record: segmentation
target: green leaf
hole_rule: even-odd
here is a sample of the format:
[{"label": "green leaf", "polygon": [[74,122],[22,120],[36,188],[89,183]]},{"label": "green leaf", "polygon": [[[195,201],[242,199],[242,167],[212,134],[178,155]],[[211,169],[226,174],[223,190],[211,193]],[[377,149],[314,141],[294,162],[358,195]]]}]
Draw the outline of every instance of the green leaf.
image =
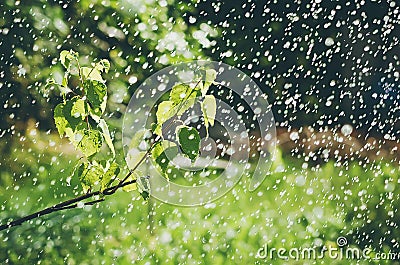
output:
[{"label": "green leaf", "polygon": [[173,110],[174,104],[172,101],[162,101],[158,106],[156,114],[157,120],[157,126],[155,130],[155,133],[158,135],[162,135],[162,126],[164,123],[166,121],[175,115]]},{"label": "green leaf", "polygon": [[194,106],[196,102],[197,93],[195,92],[193,93],[192,93],[190,97],[181,103],[181,104],[176,107],[177,115],[181,115],[187,110]]},{"label": "green leaf", "polygon": [[140,193],[142,197],[144,200],[148,200],[149,199],[149,195],[150,195],[148,191],[143,191]]},{"label": "green leaf", "polygon": [[196,159],[199,153],[200,145],[200,136],[197,130],[192,127],[184,126],[178,126],[176,130],[176,134],[183,153],[186,155],[193,161]]},{"label": "green leaf", "polygon": [[[75,97],[70,100],[67,100],[63,109],[63,113],[65,118],[68,122],[69,126],[72,128],[73,132],[79,123],[80,124],[82,122],[82,118],[80,116],[76,117],[78,110],[79,112],[79,107],[81,103],[77,103],[80,99],[77,97]],[[74,110],[74,114],[76,115],[73,115],[73,108]],[[77,104],[76,106],[74,105]]]},{"label": "green leaf", "polygon": [[[139,151],[138,149],[132,149],[128,151],[127,159],[127,163],[130,169],[131,168],[138,166],[137,165],[140,161],[146,154],[146,152]],[[132,174],[127,180],[127,181],[138,180],[144,177],[144,175],[141,171],[136,168],[134,172]],[[138,187],[140,191],[140,186],[137,186],[138,182],[131,184],[123,187],[123,190],[128,192],[131,191],[138,189]]]},{"label": "green leaf", "polygon": [[65,72],[64,77],[63,77],[61,86],[65,88],[69,87],[68,86],[68,72]]},{"label": "green leaf", "polygon": [[73,113],[77,116],[76,112],[79,112],[82,106],[81,105],[82,102],[76,97],[66,102],[58,104],[55,108],[54,112],[54,116],[55,124],[60,135],[62,138],[66,134],[70,139],[73,143],[73,138],[74,132],[79,124],[82,123],[82,119],[79,117],[74,117]]},{"label": "green leaf", "polygon": [[74,145],[77,149],[77,147],[79,143],[82,139],[84,135],[86,130],[88,130],[88,126],[85,122],[81,121],[80,122],[73,130],[71,128],[71,134],[68,133],[68,129],[67,127],[66,133],[70,140]]},{"label": "green leaf", "polygon": [[63,50],[62,52],[61,50],[60,56],[60,60],[62,65],[67,69],[69,68],[70,64],[70,62],[74,59],[74,55],[69,51]]},{"label": "green leaf", "polygon": [[60,52],[60,60],[62,65],[67,69],[70,67],[72,61],[77,61],[78,59],[78,53],[73,51],[65,51],[65,50]]},{"label": "green leaf", "polygon": [[91,130],[83,130],[83,134],[82,136],[82,131],[78,131],[75,135],[76,139],[74,139],[78,142],[77,147],[86,157],[89,157],[99,152],[102,145],[102,141],[103,141],[101,133],[97,130],[89,129]]},{"label": "green leaf", "polygon": [[176,107],[175,111],[177,115],[181,115],[195,104],[195,99],[197,95],[196,91],[201,89],[199,88],[193,88],[186,84],[176,84],[172,89],[170,93],[170,99]]},{"label": "green leaf", "polygon": [[52,78],[48,79],[45,86],[45,89],[57,88],[60,92],[62,97],[63,96],[65,99],[65,96],[69,93],[73,91],[67,86],[67,81],[66,83],[65,76],[62,81],[63,84],[56,83],[56,81]]},{"label": "green leaf", "polygon": [[193,89],[188,85],[186,84],[176,84],[172,89],[170,93],[170,101],[171,101],[176,105],[177,105],[185,99],[188,98]]},{"label": "green leaf", "polygon": [[115,162],[110,163],[108,160],[106,163],[106,168],[104,169],[105,173],[104,174],[101,178],[101,190],[103,190],[109,187],[113,181],[118,175],[120,173],[120,169],[117,163]]},{"label": "green leaf", "polygon": [[99,123],[101,119],[101,116],[97,115],[100,113],[96,114],[92,108],[90,108],[90,105],[88,108],[90,117],[97,123]]},{"label": "green leaf", "polygon": [[[174,158],[178,155],[179,151],[179,149],[177,145],[173,142],[167,141],[163,141],[164,145],[164,152],[168,158],[170,160]],[[167,142],[167,144],[164,143]]]},{"label": "green leaf", "polygon": [[208,130],[209,124],[213,127],[216,113],[216,100],[214,96],[212,95],[206,95],[201,103],[201,107],[203,114],[205,125],[207,132],[207,136],[208,134]]},{"label": "green leaf", "polygon": [[65,87],[57,84],[60,91],[61,97],[62,95],[65,100],[65,96],[69,93],[73,91],[68,87]]},{"label": "green leaf", "polygon": [[99,70],[101,72],[103,72],[108,73],[108,72],[110,68],[110,62],[106,59],[101,59],[103,60],[99,60],[101,61],[95,64],[95,68]]},{"label": "green leaf", "polygon": [[[130,192],[136,190],[137,190],[137,183],[134,183],[127,185],[123,187],[122,186],[122,190],[126,192]],[[137,175],[134,171],[132,174],[126,181],[129,182],[133,180],[137,179]]]},{"label": "green leaf", "polygon": [[159,104],[156,114],[157,118],[157,126],[154,133],[158,135],[162,135],[162,127],[165,122],[166,121],[171,118],[175,115],[182,115],[183,113],[194,105],[196,101],[196,97],[201,93],[199,87],[193,88],[186,84],[176,84],[172,89],[169,97],[170,101],[164,101]]},{"label": "green leaf", "polygon": [[207,69],[206,71],[205,82],[208,83],[213,83],[215,81],[217,74],[217,72],[213,69]]},{"label": "green leaf", "polygon": [[87,115],[86,104],[86,102],[85,101],[81,99],[77,99],[75,102],[74,100],[72,105],[71,112],[72,117],[77,118],[81,118],[81,120],[84,120]]},{"label": "green leaf", "polygon": [[150,190],[150,184],[147,176],[144,175],[140,173],[134,172],[131,177],[130,176],[127,180],[127,182],[129,181],[136,180],[137,182],[123,187],[122,189],[127,192],[128,192],[132,191],[137,189],[145,201],[146,200],[149,198]]},{"label": "green leaf", "polygon": [[67,127],[68,126],[69,126],[68,122],[65,117],[64,113],[64,109],[65,105],[62,103],[61,103],[57,105],[54,110],[54,116],[55,124],[60,136],[63,137],[64,134]]},{"label": "green leaf", "polygon": [[149,198],[150,190],[150,186],[149,177],[144,175],[142,176],[137,177],[137,186],[140,193],[144,200],[146,200]]},{"label": "green leaf", "polygon": [[106,107],[107,99],[107,88],[105,84],[101,82],[94,80],[85,80],[84,83],[85,93],[94,114],[100,116],[104,113]]},{"label": "green leaf", "polygon": [[67,56],[70,54],[69,51],[64,50],[60,52],[60,60],[62,65],[66,68],[68,68],[69,64],[69,59],[67,59]]},{"label": "green leaf", "polygon": [[104,172],[103,168],[100,164],[95,161],[91,162],[93,163],[84,162],[81,164],[77,171],[78,176],[82,186],[85,193],[89,191],[92,187],[98,184]]},{"label": "green leaf", "polygon": [[137,178],[137,182],[140,194],[145,201],[149,199],[150,195],[150,184],[149,180],[147,176],[145,176]]},{"label": "green leaf", "polygon": [[213,69],[207,69],[205,72],[205,77],[204,84],[201,91],[202,92],[202,96],[205,96],[209,88],[214,82],[216,78],[217,74],[217,72]]},{"label": "green leaf", "polygon": [[165,173],[165,169],[166,170],[168,166],[170,161],[164,151],[162,153],[158,155],[155,159],[155,161],[160,167],[163,173],[164,171]]},{"label": "green leaf", "polygon": [[170,161],[165,152],[164,153],[164,148],[162,144],[162,142],[157,142],[159,143],[156,143],[152,150],[152,156],[154,160],[159,166],[162,172],[166,172],[165,171],[167,168]]},{"label": "green leaf", "polygon": [[93,80],[104,83],[104,81],[101,75],[101,72],[96,68],[82,67],[82,74],[85,80],[88,79]]},{"label": "green leaf", "polygon": [[83,162],[76,170],[74,173],[78,177],[85,192],[92,189],[96,185],[100,184],[100,189],[103,190],[109,187],[112,183],[114,179],[119,175],[120,169],[117,163],[103,160],[101,161]]},{"label": "green leaf", "polygon": [[115,151],[114,147],[110,134],[108,126],[104,119],[100,119],[99,122],[98,126],[101,128],[103,135],[104,139],[106,143],[110,149],[113,155],[114,158],[115,156]]},{"label": "green leaf", "polygon": [[157,142],[154,146],[152,150],[152,156],[154,160],[160,168],[164,174],[169,164],[171,158],[175,157],[178,153],[178,148],[175,143],[172,142],[167,140],[163,140],[162,142]]}]

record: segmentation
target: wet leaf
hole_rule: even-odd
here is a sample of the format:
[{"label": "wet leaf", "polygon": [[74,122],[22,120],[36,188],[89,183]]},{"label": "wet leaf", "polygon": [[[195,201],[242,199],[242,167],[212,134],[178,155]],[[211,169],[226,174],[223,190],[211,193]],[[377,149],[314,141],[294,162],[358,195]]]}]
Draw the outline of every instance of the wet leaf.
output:
[{"label": "wet leaf", "polygon": [[192,91],[193,90],[189,85],[185,84],[176,84],[172,89],[170,93],[170,101],[171,101],[176,105],[177,105],[184,100],[188,98]]},{"label": "wet leaf", "polygon": [[[130,184],[123,187],[122,186],[122,190],[126,192],[130,192],[136,190],[137,190],[138,186],[137,187],[137,182]],[[137,180],[141,173],[140,171],[134,171],[131,176],[125,181],[127,182],[131,182],[129,181]]]},{"label": "wet leaf", "polygon": [[170,93],[170,101],[172,101],[174,106],[177,108],[173,111],[175,111],[177,115],[181,115],[195,104],[195,99],[197,95],[196,91],[200,89],[199,88],[194,91],[195,89],[186,84],[178,84],[173,87]]},{"label": "wet leaf", "polygon": [[61,86],[64,88],[68,87],[68,72],[65,72],[64,76],[62,80]]},{"label": "wet leaf", "polygon": [[106,143],[110,149],[113,155],[114,158],[115,156],[115,150],[114,145],[111,138],[108,126],[104,119],[100,119],[99,122],[98,126],[101,128],[104,139]]},{"label": "wet leaf", "polygon": [[[133,183],[128,185],[127,185],[123,187],[122,188],[123,191],[128,192],[134,191],[137,190],[137,183]],[[128,182],[133,180],[134,179],[136,178],[128,178],[127,181]]]},{"label": "wet leaf", "polygon": [[200,136],[197,130],[192,127],[184,126],[178,126],[176,130],[176,134],[181,148],[182,152],[186,155],[193,161],[196,159],[199,153],[200,143]]},{"label": "wet leaf", "polygon": [[208,90],[211,85],[215,81],[217,74],[217,72],[213,69],[208,69],[205,71],[205,75],[204,84],[201,91],[202,92],[202,96],[205,96]]},{"label": "wet leaf", "polygon": [[63,137],[64,134],[66,129],[69,125],[67,119],[65,118],[64,111],[65,104],[61,103],[57,105],[54,110],[54,116],[55,124],[60,136]]},{"label": "wet leaf", "polygon": [[82,67],[82,73],[85,79],[87,79],[96,81],[104,83],[104,80],[101,75],[101,72],[96,68]]},{"label": "wet leaf", "polygon": [[[101,133],[97,130],[89,129],[83,131],[82,139],[79,142],[79,139],[76,139],[78,143],[77,147],[86,157],[90,157],[95,154],[99,152],[102,145],[103,139]],[[82,133],[82,131],[76,132],[80,134]]]},{"label": "wet leaf", "polygon": [[87,115],[86,104],[86,102],[85,101],[81,99],[77,99],[77,100],[73,102],[71,110],[71,116],[73,116],[75,118],[81,118],[83,121]]},{"label": "wet leaf", "polygon": [[78,176],[82,186],[85,193],[89,191],[92,187],[98,184],[103,174],[104,173],[103,168],[100,164],[95,161],[91,162],[93,163],[84,162],[81,164],[77,171]]},{"label": "wet leaf", "polygon": [[155,130],[155,132],[157,135],[161,135],[162,133],[162,127],[163,123],[169,119],[174,116],[173,109],[174,103],[171,101],[162,101],[158,106],[156,114],[157,120],[157,126]]},{"label": "wet leaf", "polygon": [[[67,100],[64,107],[63,108],[63,113],[66,120],[68,121],[69,127],[71,127],[73,131],[82,121],[82,118],[79,116],[75,117],[75,115],[79,112],[77,111],[82,111],[82,108],[78,107],[83,103],[77,103],[77,102],[81,100],[77,97],[75,97],[70,100]],[[77,104],[75,107],[76,102]]]},{"label": "wet leaf", "polygon": [[216,100],[214,96],[212,95],[206,95],[201,103],[201,107],[203,114],[205,126],[208,134],[208,129],[209,125],[213,126],[216,113]]},{"label": "wet leaf", "polygon": [[138,190],[140,193],[143,199],[146,200],[149,198],[150,192],[150,186],[149,177],[144,175],[137,178],[137,184]]},{"label": "wet leaf", "polygon": [[95,115],[101,116],[104,112],[106,107],[107,97],[107,88],[104,83],[100,82],[96,80],[86,80],[84,83],[85,92],[87,99],[89,102],[92,110]]},{"label": "wet leaf", "polygon": [[159,142],[153,147],[152,152],[152,156],[154,160],[160,168],[162,172],[165,172],[168,166],[170,161],[165,152],[164,153],[164,148],[162,144],[162,142]]},{"label": "wet leaf", "polygon": [[101,190],[103,190],[109,187],[114,179],[117,177],[120,172],[120,169],[117,163],[115,162],[110,163],[108,160],[106,164],[105,172],[101,178]]},{"label": "wet leaf", "polygon": [[60,52],[60,61],[63,66],[67,69],[70,67],[71,61],[76,60],[78,55],[76,52],[64,50]]},{"label": "wet leaf", "polygon": [[98,71],[108,73],[108,72],[110,68],[110,62],[106,59],[101,59],[103,60],[99,60],[101,61],[97,63],[96,62],[95,67]]}]

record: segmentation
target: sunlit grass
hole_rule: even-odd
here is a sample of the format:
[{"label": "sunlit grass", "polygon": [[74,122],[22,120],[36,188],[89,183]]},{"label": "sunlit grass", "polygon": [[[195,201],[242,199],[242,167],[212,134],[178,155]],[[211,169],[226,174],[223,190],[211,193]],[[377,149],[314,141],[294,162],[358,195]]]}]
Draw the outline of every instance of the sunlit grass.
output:
[{"label": "sunlit grass", "polygon": [[[336,246],[336,237],[345,236],[351,246],[365,247],[370,246],[376,251],[396,251],[395,240],[399,238],[398,221],[399,194],[397,190],[399,167],[382,162],[360,165],[355,161],[346,168],[335,166],[335,160],[320,165],[319,169],[307,167],[301,162],[279,152],[270,174],[256,192],[247,192],[248,181],[244,179],[222,198],[201,207],[178,207],[151,200],[146,204],[136,192],[131,193],[119,192],[97,206],[60,212],[24,224],[0,235],[0,261],[22,264],[33,264],[39,261],[43,264],[130,264],[134,261],[144,264],[148,261],[152,263],[173,264],[185,262],[189,264],[245,264],[270,262],[255,257],[259,248],[267,244],[269,248],[276,248]],[[8,162],[15,158],[20,164],[29,163],[24,177],[13,176],[12,172],[1,172],[1,220],[10,217],[20,216],[72,197],[81,190],[77,180],[73,178],[68,185],[67,179],[77,158],[75,152],[61,155],[26,145],[32,151],[22,154],[11,152]],[[342,264],[347,261],[326,258],[322,260],[316,260],[315,264]],[[313,261],[299,261],[291,260],[290,264],[312,264]],[[275,259],[272,264],[287,264],[287,261]],[[383,260],[375,264],[385,264]],[[394,264],[392,260],[385,263]]]}]

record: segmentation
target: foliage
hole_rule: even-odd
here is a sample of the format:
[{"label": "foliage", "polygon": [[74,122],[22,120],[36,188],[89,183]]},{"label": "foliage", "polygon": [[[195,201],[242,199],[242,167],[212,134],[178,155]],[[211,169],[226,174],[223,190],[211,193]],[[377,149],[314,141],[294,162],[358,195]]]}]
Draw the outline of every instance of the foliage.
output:
[{"label": "foliage", "polygon": [[[198,157],[200,148],[200,135],[196,128],[183,125],[175,127],[175,138],[165,137],[170,135],[165,135],[173,124],[185,124],[181,118],[184,113],[189,110],[198,103],[202,108],[204,125],[208,133],[209,124],[214,125],[214,120],[216,113],[216,98],[212,95],[206,95],[211,84],[213,84],[217,73],[213,68],[200,71],[197,82],[189,83],[179,83],[174,85],[171,89],[168,99],[160,102],[156,108],[156,122],[152,127],[156,136],[157,136],[152,144],[148,143],[148,151],[151,151],[153,160],[154,160],[162,173],[168,178],[168,174],[167,170],[170,165],[170,157],[175,157],[179,152],[188,158],[193,162]],[[139,131],[132,139],[130,148],[139,150],[142,142],[137,139],[143,139],[144,131]]]},{"label": "foliage", "polygon": [[[164,174],[168,174],[166,171],[170,163],[169,157],[174,157],[180,150],[183,155],[187,157],[193,162],[198,157],[200,148],[200,135],[196,128],[183,125],[175,127],[175,141],[171,141],[164,138],[163,132],[168,130],[172,123],[184,123],[180,118],[184,112],[191,108],[196,104],[200,104],[202,107],[204,123],[208,134],[208,128],[210,120],[214,120],[216,112],[211,109],[216,108],[215,97],[212,95],[206,95],[209,87],[214,81],[216,77],[216,71],[213,69],[207,69],[202,77],[194,84],[177,84],[172,87],[169,96],[169,100],[163,101],[158,105],[156,114],[157,122],[154,126],[155,128],[154,133],[158,135],[154,148],[152,150],[152,157]],[[168,156],[168,152],[175,155]],[[175,146],[177,142],[180,146]],[[203,107],[208,106],[213,105],[210,107]],[[215,102],[210,104],[211,101]]]},{"label": "foliage", "polygon": [[[65,50],[60,53],[60,62],[65,69],[61,83],[57,83],[54,79],[48,80],[47,87],[57,87],[64,100],[54,108],[54,120],[58,131],[61,137],[66,136],[76,149],[82,153],[83,157],[74,174],[80,181],[85,193],[99,187],[102,191],[109,188],[121,170],[115,160],[116,153],[107,122],[103,118],[106,107],[108,94],[106,83],[101,75],[110,71],[110,64],[108,60],[104,59],[92,63],[90,67],[81,66],[78,52]],[[191,161],[195,161],[199,154],[200,144],[200,135],[196,128],[183,125],[177,127],[175,131],[176,138],[175,142],[165,139],[163,135],[163,129],[170,127],[172,123],[178,121],[183,124],[180,119],[182,115],[196,104],[200,104],[203,112],[204,122],[206,129],[213,125],[216,112],[216,101],[213,95],[207,95],[207,91],[216,78],[216,70],[207,68],[195,83],[189,84],[179,83],[173,86],[169,95],[169,100],[163,101],[158,105],[156,113],[157,121],[154,127],[155,140],[151,137],[145,138],[145,131],[139,131],[133,138],[130,147],[137,151],[144,140],[148,142],[146,151],[139,151],[134,154],[130,152],[129,159],[133,167],[132,170],[134,178],[143,178],[143,174],[138,170],[138,166],[143,162],[145,157],[151,152],[152,157],[165,175],[170,162],[166,152],[180,149],[182,154],[188,157]],[[107,145],[110,151],[99,159],[98,155],[102,150],[103,142]],[[138,185],[133,184],[123,189],[129,191],[134,190]],[[139,190],[146,198],[149,191],[142,188]],[[78,80],[78,86],[74,87],[68,84],[73,83],[74,79]],[[127,180],[127,179],[121,179],[120,184]]]},{"label": "foliage", "polygon": [[[80,57],[81,62],[88,64],[90,58],[107,58],[114,68],[102,77],[107,76],[109,90],[107,106],[113,127],[118,127],[119,123],[112,120],[120,117],[136,86],[150,73],[174,62],[203,58],[200,41],[193,37],[193,32],[202,32],[206,23],[196,24],[185,22],[184,14],[194,8],[193,3],[170,0],[159,3],[155,1],[91,1],[87,0],[77,1],[36,0],[28,1],[5,0],[0,3],[0,27],[2,31],[0,35],[0,67],[2,74],[0,101],[10,107],[0,109],[0,116],[3,121],[0,125],[0,135],[3,131],[10,137],[24,130],[29,119],[36,121],[40,129],[46,131],[54,128],[51,112],[46,110],[54,108],[59,100],[56,90],[44,88],[47,78],[52,72],[57,82],[61,84],[64,70],[62,64],[56,64],[56,59],[61,51],[73,49],[85,55]],[[92,78],[96,79],[96,72],[92,72]],[[83,67],[83,72],[88,71]]]},{"label": "foliage", "polygon": [[189,157],[192,161],[195,160],[198,155],[200,143],[200,137],[198,131],[192,127],[184,126],[178,126],[176,130],[176,138],[177,138],[182,149],[183,154],[184,154]]},{"label": "foliage", "polygon": [[[60,54],[60,61],[66,70],[61,83],[57,83],[54,79],[50,79],[47,84],[47,87],[58,87],[64,100],[55,107],[54,114],[54,118],[57,129],[61,137],[66,136],[76,149],[80,150],[83,155],[83,161],[76,169],[75,173],[79,178],[86,193],[88,191],[99,184],[101,190],[107,189],[118,175],[120,169],[115,161],[115,150],[107,123],[103,118],[107,102],[107,87],[101,75],[108,72],[110,68],[109,60],[103,59],[98,62],[91,64],[91,67],[85,67],[81,66],[78,52],[72,51],[62,51]],[[96,156],[101,150],[104,141],[112,152],[104,160],[99,160]],[[75,79],[79,79],[79,86],[71,88],[68,81]]]}]

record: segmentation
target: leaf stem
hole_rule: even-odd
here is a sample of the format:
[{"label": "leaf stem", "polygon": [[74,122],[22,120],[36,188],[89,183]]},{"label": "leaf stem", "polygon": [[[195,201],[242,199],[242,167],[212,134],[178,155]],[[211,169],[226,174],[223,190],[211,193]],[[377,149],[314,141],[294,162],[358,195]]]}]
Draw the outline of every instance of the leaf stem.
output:
[{"label": "leaf stem", "polygon": [[[47,215],[51,213],[67,209],[77,208],[79,204],[77,203],[86,200],[95,196],[103,194],[103,195],[107,196],[111,195],[115,193],[117,189],[131,184],[136,183],[136,180],[132,180],[127,182],[110,187],[101,192],[102,191],[96,191],[81,195],[74,198],[57,204],[49,207],[42,210],[7,223],[0,225],[0,231],[16,226],[20,225],[25,222],[33,219]],[[97,203],[101,202],[105,200],[104,198],[100,198],[92,201],[86,202],[82,205],[93,205]]]},{"label": "leaf stem", "polygon": [[[84,87],[84,83],[82,71],[79,61],[78,57],[76,60],[77,61],[78,71],[79,76],[82,86],[83,89]],[[84,94],[84,89],[83,91],[83,96]]]},{"label": "leaf stem", "polygon": [[[69,209],[77,208],[80,202],[86,200],[95,196],[100,195],[108,196],[113,194],[120,188],[131,184],[136,183],[136,180],[127,181],[128,179],[133,173],[143,162],[150,153],[154,147],[157,142],[161,139],[161,135],[157,135],[156,139],[152,145],[138,162],[127,174],[117,185],[107,188],[102,191],[96,191],[88,193],[81,195],[69,200],[59,203],[49,207],[26,216],[20,218],[10,222],[0,225],[0,231],[16,226],[23,224],[23,223],[49,214],[55,212],[64,210]],[[88,205],[93,205],[97,203],[101,202],[105,200],[104,198],[100,198],[95,200],[83,203],[83,206]],[[79,74],[81,79],[82,85],[83,83],[79,62],[77,61],[79,70]],[[167,126],[168,129],[176,118],[176,114],[174,118]],[[194,88],[189,95],[193,92],[200,82],[202,80],[199,80]],[[182,103],[178,108],[178,112],[180,107],[182,107]],[[187,100],[186,97],[183,101]]]},{"label": "leaf stem", "polygon": [[[119,185],[124,185],[125,182],[133,173],[143,162],[150,153],[161,137],[162,136],[158,135],[157,136],[154,141],[154,142],[146,152],[136,164],[129,172],[125,178],[120,181],[115,187],[115,191],[116,190],[122,186]],[[186,98],[182,100],[179,105],[177,110],[177,114],[181,108],[183,107],[184,100],[185,102],[195,90],[195,89],[199,84],[201,82],[201,78],[196,84],[193,89]],[[175,120],[177,115],[175,115],[174,119],[171,121],[169,123],[166,128],[167,131],[172,125]]]}]

